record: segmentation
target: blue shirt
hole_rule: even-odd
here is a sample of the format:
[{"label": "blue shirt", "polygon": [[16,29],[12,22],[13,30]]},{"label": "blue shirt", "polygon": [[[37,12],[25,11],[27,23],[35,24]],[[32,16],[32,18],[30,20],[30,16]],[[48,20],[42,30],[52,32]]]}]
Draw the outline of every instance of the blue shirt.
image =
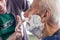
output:
[{"label": "blue shirt", "polygon": [[60,40],[60,35],[55,35],[53,36],[49,36],[45,38],[41,39],[44,40]]}]

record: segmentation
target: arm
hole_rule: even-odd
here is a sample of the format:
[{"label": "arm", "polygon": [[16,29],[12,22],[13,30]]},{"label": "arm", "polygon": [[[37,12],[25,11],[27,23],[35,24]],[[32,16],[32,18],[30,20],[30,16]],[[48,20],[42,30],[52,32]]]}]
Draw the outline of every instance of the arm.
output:
[{"label": "arm", "polygon": [[[18,21],[17,27],[16,25],[15,32],[7,40],[17,40],[20,39],[20,37],[22,37],[22,32],[21,31],[22,29],[20,28],[20,25],[21,25],[21,19],[20,19],[20,16],[17,16],[17,21]],[[22,39],[22,38],[21,39]]]}]

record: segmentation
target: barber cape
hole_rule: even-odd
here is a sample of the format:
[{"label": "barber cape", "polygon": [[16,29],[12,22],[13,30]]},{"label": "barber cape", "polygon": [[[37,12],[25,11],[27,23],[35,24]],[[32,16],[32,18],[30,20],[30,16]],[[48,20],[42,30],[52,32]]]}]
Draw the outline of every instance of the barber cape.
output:
[{"label": "barber cape", "polygon": [[14,20],[15,22],[14,16],[10,13],[11,14],[4,13],[6,14],[0,14],[0,37],[2,37],[2,40],[5,40],[14,32],[15,28],[15,24]]},{"label": "barber cape", "polygon": [[31,16],[31,18],[28,22],[27,26],[28,30],[36,36],[36,37],[40,39],[42,31],[44,27],[43,22],[42,24],[40,16],[36,15],[32,15],[34,16]]}]

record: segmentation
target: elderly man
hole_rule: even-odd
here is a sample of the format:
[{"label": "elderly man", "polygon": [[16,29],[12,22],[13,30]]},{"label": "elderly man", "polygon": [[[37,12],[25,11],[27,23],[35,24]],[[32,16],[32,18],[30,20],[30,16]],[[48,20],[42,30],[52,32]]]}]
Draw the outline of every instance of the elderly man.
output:
[{"label": "elderly man", "polygon": [[[30,21],[31,17],[31,16],[35,15],[39,15],[41,18],[41,22],[44,23],[44,27],[42,31],[42,35],[41,36],[42,40],[60,40],[60,30],[59,26],[60,28],[59,21],[59,13],[60,15],[58,8],[57,10],[58,7],[57,0],[34,0],[32,4],[29,9],[25,12],[24,16],[29,18]],[[36,2],[37,2],[37,3],[36,4]],[[37,32],[37,31],[36,30],[36,32]]]}]

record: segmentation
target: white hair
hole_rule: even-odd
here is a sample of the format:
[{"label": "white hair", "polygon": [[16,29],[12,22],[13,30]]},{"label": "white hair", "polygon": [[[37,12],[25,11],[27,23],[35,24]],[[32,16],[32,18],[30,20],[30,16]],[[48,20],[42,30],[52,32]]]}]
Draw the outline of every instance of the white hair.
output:
[{"label": "white hair", "polygon": [[56,22],[60,23],[60,8],[59,10],[60,6],[59,2],[60,4],[59,0],[41,0],[43,1],[39,0],[43,3],[39,3],[41,4],[39,5],[44,4],[45,9],[46,8],[49,8],[51,10],[51,14],[53,17],[55,22]]}]

